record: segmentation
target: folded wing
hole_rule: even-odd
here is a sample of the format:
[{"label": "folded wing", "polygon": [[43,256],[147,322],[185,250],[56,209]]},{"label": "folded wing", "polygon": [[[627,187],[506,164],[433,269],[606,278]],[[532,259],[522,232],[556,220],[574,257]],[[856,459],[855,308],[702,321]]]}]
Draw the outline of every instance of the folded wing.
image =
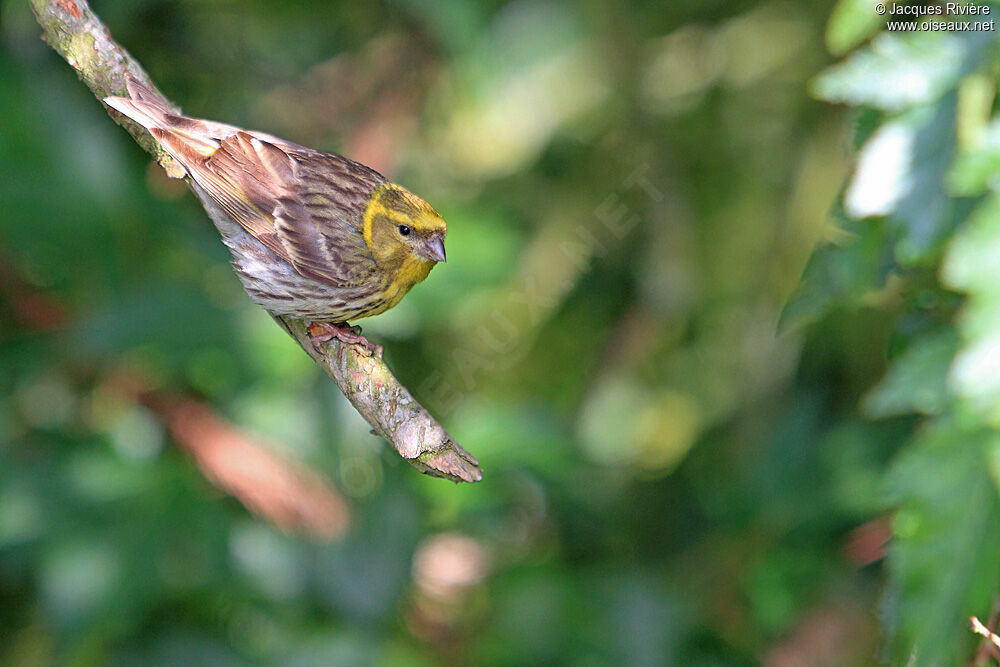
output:
[{"label": "folded wing", "polygon": [[246,131],[233,126],[175,115],[158,96],[132,77],[127,84],[131,98],[111,97],[104,102],[144,126],[193,178],[242,227],[306,277],[337,286],[359,285],[372,275],[376,267],[362,234],[361,219],[367,194],[384,179],[376,173],[341,157],[317,152],[266,134]]}]

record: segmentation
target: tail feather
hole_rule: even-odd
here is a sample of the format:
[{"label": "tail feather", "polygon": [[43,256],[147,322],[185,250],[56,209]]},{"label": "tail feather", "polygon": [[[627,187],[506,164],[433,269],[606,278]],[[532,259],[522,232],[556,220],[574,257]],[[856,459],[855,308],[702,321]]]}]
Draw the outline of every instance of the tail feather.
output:
[{"label": "tail feather", "polygon": [[157,106],[165,113],[172,114],[173,112],[170,106],[162,96],[129,72],[126,76],[126,85],[130,98],[137,101],[143,102],[151,106]]},{"label": "tail feather", "polygon": [[167,117],[175,113],[160,95],[129,72],[126,76],[126,86],[130,97],[109,97],[104,100],[108,105],[147,128],[162,127]]},{"label": "tail feather", "polygon": [[146,128],[161,144],[167,152],[188,169],[193,155],[209,156],[219,147],[219,141],[212,135],[221,130],[231,134],[237,130],[221,124],[193,119],[176,114],[159,94],[129,74],[126,83],[130,98],[114,96],[105,98],[104,103]]},{"label": "tail feather", "polygon": [[126,81],[129,97],[112,96],[104,99],[106,104],[142,126],[156,139],[163,149],[177,161],[195,180],[199,180],[200,170],[206,159],[216,153],[222,143],[241,133],[260,141],[270,143],[283,148],[296,147],[296,145],[264,133],[245,131],[231,125],[179,115],[159,93],[129,74]]},{"label": "tail feather", "polygon": [[155,106],[142,102],[122,97],[106,97],[103,102],[138,123],[147,129],[151,129],[164,126],[165,116],[164,112]]}]

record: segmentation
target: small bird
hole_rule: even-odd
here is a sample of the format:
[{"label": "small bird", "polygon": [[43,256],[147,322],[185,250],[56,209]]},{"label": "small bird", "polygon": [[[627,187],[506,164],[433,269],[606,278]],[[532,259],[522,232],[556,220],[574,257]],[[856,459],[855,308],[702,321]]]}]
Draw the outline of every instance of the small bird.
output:
[{"label": "small bird", "polygon": [[381,352],[347,322],[379,314],[395,306],[412,287],[425,279],[436,263],[445,261],[446,224],[441,215],[425,201],[370,168],[339,155],[318,151],[266,134],[221,123],[177,115],[159,95],[130,74],[126,86],[131,97],[107,97],[103,102],[147,129],[163,149],[181,165],[232,254],[234,269],[251,299],[272,314],[306,320],[314,343],[335,338],[347,343],[360,343],[373,352]]}]

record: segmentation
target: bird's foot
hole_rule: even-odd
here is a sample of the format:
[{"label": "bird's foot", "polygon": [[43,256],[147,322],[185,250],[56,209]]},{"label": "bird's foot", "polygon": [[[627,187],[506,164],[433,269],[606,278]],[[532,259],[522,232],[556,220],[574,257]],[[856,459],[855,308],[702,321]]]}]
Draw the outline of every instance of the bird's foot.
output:
[{"label": "bird's foot", "polygon": [[377,358],[381,358],[383,353],[383,346],[376,345],[363,336],[359,326],[351,326],[345,323],[339,324],[327,322],[311,322],[307,328],[314,345],[318,347],[320,343],[335,339],[344,343],[360,345]]}]

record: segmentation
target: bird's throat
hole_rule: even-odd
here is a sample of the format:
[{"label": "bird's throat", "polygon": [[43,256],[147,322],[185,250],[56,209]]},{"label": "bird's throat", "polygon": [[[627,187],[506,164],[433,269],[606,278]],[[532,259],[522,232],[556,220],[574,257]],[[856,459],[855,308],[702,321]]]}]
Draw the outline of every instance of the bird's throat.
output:
[{"label": "bird's throat", "polygon": [[435,263],[416,256],[410,255],[403,260],[398,271],[394,273],[393,278],[386,290],[387,309],[395,306],[412,287],[426,278],[433,267]]}]

